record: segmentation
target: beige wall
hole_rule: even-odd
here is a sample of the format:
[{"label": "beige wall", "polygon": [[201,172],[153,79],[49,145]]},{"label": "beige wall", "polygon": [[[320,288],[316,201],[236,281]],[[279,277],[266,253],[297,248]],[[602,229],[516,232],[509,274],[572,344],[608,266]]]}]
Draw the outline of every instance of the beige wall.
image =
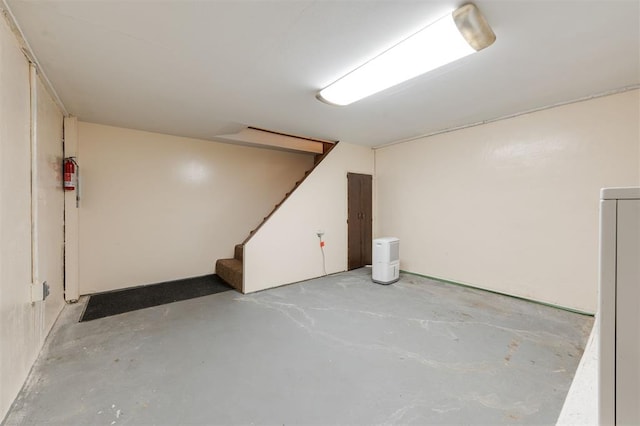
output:
[{"label": "beige wall", "polygon": [[323,274],[322,259],[317,231],[324,231],[326,262],[326,270],[329,274],[347,270],[347,172],[373,174],[373,152],[370,148],[340,143],[259,230],[245,246],[244,259],[244,289],[247,293],[320,276]]},{"label": "beige wall", "polygon": [[62,188],[63,130],[63,116],[58,107],[46,91],[41,81],[37,80],[37,124],[36,129],[37,151],[37,178],[38,184],[37,195],[38,205],[37,210],[38,222],[37,226],[38,252],[38,281],[47,281],[50,288],[50,294],[45,303],[45,329],[48,333],[64,304],[64,192]]},{"label": "beige wall", "polygon": [[377,236],[398,236],[401,242],[401,269],[589,312],[595,312],[597,295],[598,235],[598,211],[599,189],[603,187],[637,185],[640,180],[639,94],[637,90],[545,110],[479,126],[421,139],[376,150],[377,202]]},{"label": "beige wall", "polygon": [[63,304],[62,287],[62,192],[60,178],[62,115],[39,82],[34,88],[37,100],[37,155],[35,159],[37,174],[36,184],[37,235],[36,282],[47,281],[51,287],[51,296],[44,302],[31,303],[30,287],[32,280],[31,249],[31,159],[30,132],[31,122],[29,65],[4,20],[0,18],[0,420],[4,416],[21,387],[44,341]]},{"label": "beige wall", "polygon": [[285,194],[313,163],[313,156],[309,155],[225,144],[113,127],[83,122],[78,122],[78,157],[81,170],[81,199],[79,213],[79,277],[80,295],[127,287],[213,273],[216,258],[233,257],[233,246],[243,241],[250,232]]}]

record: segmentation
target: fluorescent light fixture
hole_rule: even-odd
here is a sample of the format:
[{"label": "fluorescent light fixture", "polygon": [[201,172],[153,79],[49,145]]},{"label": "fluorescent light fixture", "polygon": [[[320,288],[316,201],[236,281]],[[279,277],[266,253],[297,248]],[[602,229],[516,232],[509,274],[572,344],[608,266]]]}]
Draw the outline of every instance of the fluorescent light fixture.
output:
[{"label": "fluorescent light fixture", "polygon": [[472,4],[466,4],[441,18],[347,74],[319,92],[316,97],[326,103],[342,106],[349,104],[466,56],[489,46],[495,41],[495,35],[476,6]]}]

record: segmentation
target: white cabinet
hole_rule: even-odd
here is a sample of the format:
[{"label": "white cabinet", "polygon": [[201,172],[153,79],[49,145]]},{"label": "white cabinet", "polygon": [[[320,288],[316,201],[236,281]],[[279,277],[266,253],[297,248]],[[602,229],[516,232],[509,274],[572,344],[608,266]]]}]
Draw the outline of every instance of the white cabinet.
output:
[{"label": "white cabinet", "polygon": [[640,188],[606,188],[601,191],[600,222],[600,266],[599,309],[598,313],[600,322],[599,411],[599,424],[604,425],[640,425]]}]

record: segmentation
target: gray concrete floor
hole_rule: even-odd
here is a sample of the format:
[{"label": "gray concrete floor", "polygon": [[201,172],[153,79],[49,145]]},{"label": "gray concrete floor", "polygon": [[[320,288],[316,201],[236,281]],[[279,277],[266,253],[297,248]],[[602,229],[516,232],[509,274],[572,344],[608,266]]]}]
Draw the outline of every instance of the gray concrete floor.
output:
[{"label": "gray concrete floor", "polygon": [[231,291],[78,324],[83,303],[65,307],[27,381],[5,421],[6,425],[59,424],[89,425],[196,424],[554,424],[558,416],[592,326],[593,318],[533,303],[406,274],[395,285],[383,286],[371,283],[367,268],[248,295]]}]

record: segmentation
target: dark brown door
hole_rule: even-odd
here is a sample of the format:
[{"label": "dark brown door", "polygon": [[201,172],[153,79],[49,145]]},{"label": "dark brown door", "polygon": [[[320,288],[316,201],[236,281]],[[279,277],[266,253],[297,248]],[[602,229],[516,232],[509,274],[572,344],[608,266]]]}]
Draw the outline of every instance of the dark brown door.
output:
[{"label": "dark brown door", "polygon": [[348,269],[350,270],[362,267],[371,263],[372,237],[372,176],[368,175],[353,173],[348,173]]}]

